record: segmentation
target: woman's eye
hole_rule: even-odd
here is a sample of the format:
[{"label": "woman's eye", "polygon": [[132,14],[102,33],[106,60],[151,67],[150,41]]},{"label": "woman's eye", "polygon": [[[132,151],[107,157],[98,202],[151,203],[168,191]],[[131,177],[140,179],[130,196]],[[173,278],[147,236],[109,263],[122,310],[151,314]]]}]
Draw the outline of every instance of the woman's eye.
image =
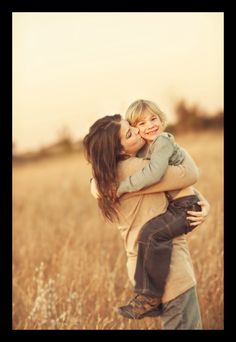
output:
[{"label": "woman's eye", "polygon": [[156,120],[155,116],[154,118],[153,116],[152,121]]},{"label": "woman's eye", "polygon": [[141,126],[144,125],[144,122],[142,122],[137,125]]}]

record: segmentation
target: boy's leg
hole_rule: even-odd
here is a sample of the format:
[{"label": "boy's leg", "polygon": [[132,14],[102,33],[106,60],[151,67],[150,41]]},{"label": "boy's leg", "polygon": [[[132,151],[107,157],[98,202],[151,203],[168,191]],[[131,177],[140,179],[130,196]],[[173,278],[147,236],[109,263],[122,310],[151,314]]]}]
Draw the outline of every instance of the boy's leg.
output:
[{"label": "boy's leg", "polygon": [[[150,288],[146,284],[145,272],[144,267],[145,259],[147,252],[149,241],[154,232],[156,232],[156,225],[153,231],[154,226],[148,222],[147,222],[143,228],[142,244],[139,243],[138,253],[137,257],[135,274],[134,276],[136,284],[135,285],[135,290],[138,294],[127,304],[119,307],[118,309],[118,313],[125,317],[133,319],[140,319],[145,317],[156,316],[160,316],[162,309],[161,296],[157,296],[156,293],[150,291]],[[172,244],[172,240],[170,240],[166,243]],[[163,224],[160,225],[163,226]]]},{"label": "boy's leg", "polygon": [[167,210],[167,212],[152,219],[143,226],[139,239],[139,244],[135,276],[135,290],[139,295],[132,299],[129,304],[118,308],[118,312],[125,317],[139,319],[148,316],[159,316],[162,310],[161,298],[163,294],[166,281],[169,271],[172,249],[172,239],[177,236],[181,235],[189,229],[189,224],[186,219],[186,213],[178,208],[175,210]]},{"label": "boy's leg", "polygon": [[170,265],[172,250],[172,239],[190,231],[193,229],[186,217],[187,217],[186,210],[201,210],[201,207],[195,202],[199,199],[195,196],[188,196],[173,201],[169,206],[166,212],[148,221],[143,227],[140,233],[139,239],[138,254],[135,275],[135,280],[136,284],[135,288],[135,292],[153,296],[157,296],[161,297],[163,294]]},{"label": "boy's leg", "polygon": [[198,299],[195,286],[191,288],[179,296],[172,300],[168,302],[163,304],[163,310],[160,316],[162,329],[165,330],[202,330],[202,324],[200,311]]},{"label": "boy's leg", "polygon": [[186,228],[186,215],[184,214],[177,216],[168,210],[163,214],[155,217],[146,223],[143,227],[138,240],[138,251],[136,268],[135,273],[135,292],[151,296],[161,297],[163,294],[169,270],[172,251],[172,239],[177,236],[181,235]]}]

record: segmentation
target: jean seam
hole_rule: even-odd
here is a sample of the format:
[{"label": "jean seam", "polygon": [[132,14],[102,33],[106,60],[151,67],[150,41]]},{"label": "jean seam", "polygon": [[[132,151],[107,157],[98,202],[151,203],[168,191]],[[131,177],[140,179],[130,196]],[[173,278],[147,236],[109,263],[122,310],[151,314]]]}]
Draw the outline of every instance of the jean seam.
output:
[{"label": "jean seam", "polygon": [[143,290],[147,289],[148,291],[149,289],[149,283],[146,270],[146,269],[147,253],[150,247],[150,243],[151,243],[150,239],[148,239],[147,249],[146,247],[144,256],[143,269],[144,279],[143,286]]}]

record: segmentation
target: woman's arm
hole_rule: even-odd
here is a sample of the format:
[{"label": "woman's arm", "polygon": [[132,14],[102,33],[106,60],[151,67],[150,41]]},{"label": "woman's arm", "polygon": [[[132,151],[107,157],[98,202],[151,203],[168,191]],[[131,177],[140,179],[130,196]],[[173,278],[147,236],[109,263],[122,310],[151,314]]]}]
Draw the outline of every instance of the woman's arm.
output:
[{"label": "woman's arm", "polygon": [[[176,190],[184,188],[192,185],[198,181],[199,175],[199,171],[195,163],[191,157],[185,149],[185,158],[182,164],[177,166],[168,166],[167,170],[161,181],[149,187],[136,192],[128,193],[124,194],[121,199],[123,199],[142,194],[147,194],[166,191]],[[124,178],[138,170],[150,161],[139,158],[131,158],[125,161],[121,164],[119,176],[120,180],[124,179]],[[94,178],[93,178],[91,182],[91,192],[94,197],[98,198],[99,196]]]},{"label": "woman's arm", "polygon": [[[185,149],[186,157],[181,165],[175,166],[168,166],[167,170],[160,182],[157,183],[147,188],[141,190],[137,192],[127,193],[122,196],[122,199],[142,194],[148,194],[158,192],[169,191],[181,189],[192,185],[196,183],[199,178],[199,171],[195,163],[191,157]],[[147,160],[143,160],[140,162],[144,163],[148,162]]]}]

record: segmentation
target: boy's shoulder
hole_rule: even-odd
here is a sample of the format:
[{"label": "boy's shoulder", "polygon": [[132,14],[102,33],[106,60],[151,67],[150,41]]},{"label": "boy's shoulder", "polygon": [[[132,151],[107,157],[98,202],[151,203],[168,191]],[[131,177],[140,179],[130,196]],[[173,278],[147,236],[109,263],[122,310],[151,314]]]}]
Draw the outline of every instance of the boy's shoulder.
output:
[{"label": "boy's shoulder", "polygon": [[173,144],[175,141],[174,137],[171,133],[167,132],[162,132],[159,136],[155,138],[152,144],[152,145],[161,141],[167,141],[167,140],[172,142]]}]

